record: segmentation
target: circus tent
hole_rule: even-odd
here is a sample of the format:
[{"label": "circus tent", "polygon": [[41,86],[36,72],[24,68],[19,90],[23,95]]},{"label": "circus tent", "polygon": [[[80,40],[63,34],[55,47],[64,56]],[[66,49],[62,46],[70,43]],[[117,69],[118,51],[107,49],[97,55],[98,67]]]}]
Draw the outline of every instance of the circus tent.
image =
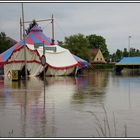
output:
[{"label": "circus tent", "polygon": [[[27,36],[25,41],[26,47],[25,46],[26,51],[27,63],[27,68],[29,71],[31,76],[35,76],[40,74],[43,70],[45,68],[41,65],[41,61],[40,59],[43,53],[43,49],[44,48],[40,47],[36,49],[34,46],[35,43],[44,43],[45,48],[50,47],[54,47],[56,48],[56,52],[46,50],[45,54],[46,58],[46,62],[47,70],[46,74],[49,75],[68,75],[72,73],[76,68],[78,64],[78,63],[68,49],[65,49],[57,45],[51,43],[51,38],[45,36],[42,30],[39,26],[34,26],[31,31]],[[4,74],[6,75],[10,75],[13,69],[14,70],[22,70],[25,64],[24,53],[24,41],[22,40],[15,45],[0,55],[0,63],[1,67],[4,66]]]}]

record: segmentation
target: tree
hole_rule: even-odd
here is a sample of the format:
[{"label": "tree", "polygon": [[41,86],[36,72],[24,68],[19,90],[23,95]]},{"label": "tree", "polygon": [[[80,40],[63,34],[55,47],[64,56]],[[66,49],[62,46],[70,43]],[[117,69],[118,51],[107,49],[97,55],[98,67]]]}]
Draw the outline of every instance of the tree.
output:
[{"label": "tree", "polygon": [[136,49],[135,55],[138,56],[140,56],[140,50]]},{"label": "tree", "polygon": [[61,41],[57,40],[58,45],[62,47],[63,45],[63,41]]},{"label": "tree", "polygon": [[116,54],[116,61],[120,61],[123,55],[121,54],[123,54],[121,50],[117,49]]},{"label": "tree", "polygon": [[124,48],[123,55],[123,57],[128,57],[128,53],[127,48]]},{"label": "tree", "polygon": [[123,57],[127,57],[130,56],[131,57],[136,56],[140,56],[140,50],[134,48],[130,48],[130,50],[128,53],[127,48],[123,48],[125,49],[122,51],[118,49],[117,50],[116,52],[111,55],[111,57],[112,61],[116,62],[121,61],[119,60]]},{"label": "tree", "polygon": [[116,62],[117,58],[116,57],[116,53],[113,53],[110,58],[111,58],[112,63],[113,62]]},{"label": "tree", "polygon": [[87,60],[88,61],[90,60],[90,56],[88,48],[89,48],[89,43],[87,39],[84,35],[79,33],[79,34],[72,35],[68,37],[65,37],[63,45],[63,47],[69,49],[71,53],[76,55],[82,58]]},{"label": "tree", "polygon": [[27,36],[28,35],[33,27],[37,25],[38,25],[36,21],[34,19],[31,24],[30,22],[28,29],[26,31]]},{"label": "tree", "polygon": [[101,51],[103,55],[107,62],[108,60],[109,62],[109,52],[107,48],[106,41],[104,37],[95,35],[96,34],[92,34],[88,36],[85,37],[88,39],[89,43],[89,48],[99,48]]},{"label": "tree", "polygon": [[11,45],[10,41],[6,39],[6,34],[3,32],[1,32],[0,35],[0,53],[4,52],[5,51],[11,47]]}]

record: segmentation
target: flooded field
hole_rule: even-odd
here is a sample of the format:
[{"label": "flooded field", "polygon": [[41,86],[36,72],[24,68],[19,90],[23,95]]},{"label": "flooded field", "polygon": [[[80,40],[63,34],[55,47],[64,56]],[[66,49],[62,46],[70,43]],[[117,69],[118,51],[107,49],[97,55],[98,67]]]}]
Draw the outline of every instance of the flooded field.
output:
[{"label": "flooded field", "polygon": [[110,71],[95,71],[87,73],[83,76],[73,77],[46,77],[45,88],[44,87],[44,83],[41,79],[35,78],[30,78],[27,83],[27,85],[25,85],[24,81],[17,82],[13,82],[8,79],[0,77],[0,137],[69,137],[126,137],[140,137],[140,76],[136,75],[131,75],[127,74],[123,75],[116,75]]}]

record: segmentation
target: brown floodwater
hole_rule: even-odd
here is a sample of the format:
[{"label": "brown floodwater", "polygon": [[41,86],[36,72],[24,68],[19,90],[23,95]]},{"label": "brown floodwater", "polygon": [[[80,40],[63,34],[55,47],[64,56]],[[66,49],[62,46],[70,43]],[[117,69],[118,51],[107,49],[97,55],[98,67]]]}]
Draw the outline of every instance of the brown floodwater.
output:
[{"label": "brown floodwater", "polygon": [[0,80],[0,137],[69,137],[140,137],[140,76],[133,74],[115,75],[115,73],[111,71],[95,71],[84,74],[83,76],[71,77],[46,77],[45,88],[44,87],[44,83],[41,79],[32,77],[28,81],[26,85],[24,79],[18,82],[14,81],[14,82],[6,78],[1,77]]}]

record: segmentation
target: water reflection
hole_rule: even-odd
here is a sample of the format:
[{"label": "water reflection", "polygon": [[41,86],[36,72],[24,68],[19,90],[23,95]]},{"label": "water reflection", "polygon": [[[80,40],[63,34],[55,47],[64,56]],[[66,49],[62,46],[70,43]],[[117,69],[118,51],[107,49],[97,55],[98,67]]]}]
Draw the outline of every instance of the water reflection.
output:
[{"label": "water reflection", "polygon": [[[69,110],[66,109],[69,108],[69,100],[71,99],[71,95],[76,89],[75,83],[75,79],[74,77],[70,77],[64,76],[66,77],[47,77],[46,80],[48,84],[48,86],[46,86],[46,101],[47,105],[45,106],[49,106],[48,108],[48,112],[49,112],[46,116],[51,115],[51,117],[49,117],[49,124],[51,121],[52,131],[49,136],[55,137],[59,137],[59,132],[61,131],[61,127],[62,127],[61,123],[64,123],[65,118],[66,114],[70,113]],[[62,125],[66,128],[68,126],[65,124]],[[62,133],[65,133],[65,131],[62,131]],[[62,117],[59,117],[60,116]]]},{"label": "water reflection", "polygon": [[[55,137],[56,133],[55,118],[55,111],[57,107],[56,107],[59,102],[64,101],[63,98],[65,98],[65,95],[61,96],[60,94],[57,94],[57,96],[53,96],[58,92],[58,93],[63,91],[64,95],[68,92],[73,90],[73,85],[75,85],[75,78],[73,77],[48,77],[46,78],[45,87],[45,94],[44,91],[44,82],[38,78],[34,78],[32,77],[27,81],[27,85],[25,85],[25,81],[24,80],[18,81],[8,81],[10,80],[5,78],[5,79],[0,81],[1,90],[0,93],[1,98],[2,102],[0,102],[0,116],[2,115],[1,112],[3,112],[7,111],[6,116],[5,117],[1,117],[0,122],[5,122],[6,120],[7,124],[5,126],[7,128],[7,134],[5,130],[0,129],[2,136],[6,135],[8,135],[8,131],[15,129],[14,130],[14,137]],[[10,119],[11,113],[12,115],[12,125],[8,125],[11,124],[9,117]]]},{"label": "water reflection", "polygon": [[[44,102],[42,99],[42,93],[43,83],[40,79],[36,78],[30,78],[29,82],[28,80],[26,86],[25,81],[21,80],[22,81],[9,81],[9,80],[5,78],[4,81],[2,81],[0,82],[1,88],[0,94],[2,102],[0,102],[0,112],[8,111],[7,112],[5,118],[2,119],[5,120],[6,120],[7,124],[4,126],[11,129],[11,130],[14,129],[14,134],[15,138],[17,136],[28,137],[31,135],[31,131],[33,131],[33,136],[43,136],[43,134],[42,134],[45,129],[46,121],[46,115],[44,107]],[[18,120],[14,119],[12,119],[13,123],[12,127],[8,125],[11,123],[9,119],[8,119],[11,114],[14,116],[11,117],[18,117]],[[2,134],[6,136],[6,131]],[[7,134],[8,136],[8,131],[10,130],[7,130]],[[18,114],[18,116],[14,115],[16,114]],[[18,128],[19,128],[20,126],[20,129],[15,129]],[[16,123],[17,121],[20,123]],[[16,125],[16,127],[15,128],[15,123]],[[4,103],[3,105],[1,104],[3,103]],[[42,127],[43,130],[41,130]]]},{"label": "water reflection", "polygon": [[124,124],[124,120],[128,122],[129,136],[139,135],[138,131],[140,127],[139,120],[139,116],[140,112],[139,110],[140,104],[139,99],[140,95],[139,92],[140,88],[139,84],[140,80],[140,77],[134,76],[129,76],[123,75],[117,76],[113,73],[108,71],[94,71],[90,72],[86,75],[75,77],[46,77],[45,86],[45,94],[44,91],[44,81],[38,78],[30,78],[27,83],[27,84],[22,80],[18,82],[13,82],[8,79],[1,77],[0,80],[0,125],[3,127],[0,127],[0,137],[7,137],[9,131],[13,130],[13,137],[92,137],[96,132],[95,121],[92,116],[87,112],[91,111],[99,116],[103,116],[102,104],[108,105],[110,110],[116,113],[119,124]]},{"label": "water reflection", "polygon": [[[111,73],[110,84],[109,84],[111,88],[113,86],[114,91],[118,93],[116,94],[118,94],[122,96],[125,96],[125,98],[123,97],[121,98],[124,99],[126,100],[127,99],[128,108],[131,109],[133,103],[132,101],[134,100],[130,99],[138,92],[137,89],[139,86],[138,87],[139,83],[139,77],[140,79],[139,75],[136,74],[138,73],[132,73],[132,71],[126,71],[126,74],[124,71],[121,75],[117,75],[113,73]],[[117,98],[116,99],[117,101]]]},{"label": "water reflection", "polygon": [[89,75],[87,76],[82,76],[76,77],[76,81],[77,89],[76,93],[73,95],[73,99],[75,103],[84,103],[84,99],[85,101],[86,103],[87,101],[87,99],[91,100],[95,99],[101,103],[102,101],[103,99],[104,101],[105,96],[104,94],[106,93],[106,89],[108,82],[108,72],[99,71],[95,71],[87,74]]},{"label": "water reflection", "polygon": [[[104,102],[105,94],[108,78],[108,73],[100,71],[96,71],[93,73],[89,73],[89,76],[71,77],[47,77],[45,83],[45,95],[44,92],[44,82],[37,78],[30,78],[26,86],[24,81],[14,82],[10,81],[7,79],[4,80],[4,86],[3,90],[5,90],[8,95],[6,99],[8,106],[13,106],[19,109],[14,111],[19,113],[19,126],[13,128],[20,127],[20,130],[15,129],[16,133],[15,136],[30,137],[30,136],[35,137],[52,137],[65,135],[67,136],[71,133],[76,133],[71,130],[71,132],[65,130],[68,124],[69,125],[68,129],[74,128],[70,126],[69,121],[63,124],[64,120],[63,117],[69,118],[70,119],[74,117],[71,113],[72,110],[78,111],[82,112],[83,106],[78,104],[83,104],[89,110],[94,108],[90,104],[96,105]],[[60,127],[65,129],[62,131],[58,130]],[[7,110],[6,106],[3,110]],[[5,92],[2,93],[5,95]],[[70,103],[67,101],[71,101]],[[61,116],[61,118],[58,117]]]}]

